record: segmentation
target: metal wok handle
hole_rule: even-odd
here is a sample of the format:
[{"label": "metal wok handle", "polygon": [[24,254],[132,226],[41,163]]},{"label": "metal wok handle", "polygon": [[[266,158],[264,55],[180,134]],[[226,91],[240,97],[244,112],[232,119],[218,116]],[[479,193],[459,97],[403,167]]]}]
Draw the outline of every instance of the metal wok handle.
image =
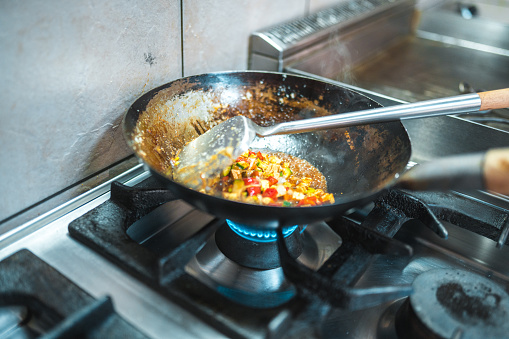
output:
[{"label": "metal wok handle", "polygon": [[398,181],[397,186],[403,188],[414,190],[439,190],[462,189],[484,189],[502,194],[509,195],[509,148],[503,148],[499,149],[493,149],[483,153],[461,155],[443,158],[438,160],[417,165],[402,175]]},{"label": "metal wok handle", "polygon": [[509,88],[499,90],[455,96],[387,107],[378,108],[314,118],[282,123],[269,127],[263,128],[263,132],[257,133],[261,136],[266,136],[280,134],[287,134],[307,132],[316,130],[327,129],[372,123],[377,123],[391,121],[396,121],[400,119],[410,119],[472,112],[509,107]]}]

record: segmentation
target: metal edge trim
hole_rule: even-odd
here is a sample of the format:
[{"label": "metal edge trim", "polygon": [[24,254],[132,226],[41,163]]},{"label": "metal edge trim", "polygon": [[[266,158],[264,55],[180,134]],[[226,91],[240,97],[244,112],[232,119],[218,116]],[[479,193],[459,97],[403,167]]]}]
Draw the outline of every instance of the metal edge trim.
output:
[{"label": "metal edge trim", "polygon": [[469,49],[476,50],[493,54],[508,57],[509,55],[509,50],[488,45],[484,44],[456,38],[435,33],[424,31],[418,30],[415,35],[419,38],[432,41],[445,43],[450,45],[457,46]]},{"label": "metal edge trim", "polygon": [[126,183],[149,172],[144,168],[143,164],[138,164],[132,168],[88,191],[68,201],[61,205],[56,207],[37,217],[5,233],[0,235],[0,248],[2,248],[13,242],[27,234],[32,232],[46,225],[67,214],[85,204],[105,194],[109,193],[111,183],[115,181]]}]

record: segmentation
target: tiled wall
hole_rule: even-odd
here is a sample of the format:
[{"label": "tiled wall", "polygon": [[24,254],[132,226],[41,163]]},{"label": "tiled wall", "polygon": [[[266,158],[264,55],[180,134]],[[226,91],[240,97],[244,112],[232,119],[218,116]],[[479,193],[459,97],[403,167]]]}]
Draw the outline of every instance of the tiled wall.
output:
[{"label": "tiled wall", "polygon": [[210,1],[190,0],[104,1],[24,0],[26,1],[0,1],[0,66],[2,76],[0,94],[0,221],[129,155],[121,133],[120,119],[128,107],[136,98],[149,89],[185,75],[216,71],[247,68],[248,36],[252,31],[300,16],[337,3],[342,0],[226,0]]}]

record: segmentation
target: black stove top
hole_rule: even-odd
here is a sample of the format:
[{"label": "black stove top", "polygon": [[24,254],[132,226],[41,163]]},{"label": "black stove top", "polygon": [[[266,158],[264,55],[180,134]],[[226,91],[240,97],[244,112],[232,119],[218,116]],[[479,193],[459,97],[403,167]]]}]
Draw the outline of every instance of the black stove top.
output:
[{"label": "black stove top", "polygon": [[[415,244],[404,237],[408,230],[423,228],[433,235],[435,241],[446,241],[450,229],[490,240],[495,250],[495,240],[501,245],[507,242],[508,212],[476,201],[455,193],[410,193],[398,190],[386,191],[373,203],[334,220],[278,230],[276,235],[257,235],[245,229],[201,212],[178,200],[151,177],[134,187],[112,183],[111,199],[70,223],[69,232],[72,237],[88,246],[229,337],[294,337],[304,334],[314,337],[327,337],[331,333],[358,331],[355,321],[343,321],[356,314],[376,314],[370,323],[379,323],[384,316],[393,319],[411,302],[417,289],[412,279],[399,279],[416,259]],[[395,320],[390,331],[374,327],[378,337],[396,337],[409,329],[396,329]],[[507,289],[507,277],[502,272],[493,279],[502,291]],[[396,272],[394,278],[376,279],[376,269]],[[466,303],[466,312],[477,306]],[[436,268],[432,265],[420,273]],[[468,272],[470,268],[460,267]]]}]

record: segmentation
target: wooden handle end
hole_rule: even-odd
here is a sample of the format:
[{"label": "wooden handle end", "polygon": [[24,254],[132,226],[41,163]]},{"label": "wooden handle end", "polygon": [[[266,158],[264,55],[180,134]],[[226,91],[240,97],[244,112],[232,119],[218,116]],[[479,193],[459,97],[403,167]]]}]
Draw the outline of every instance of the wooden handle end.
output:
[{"label": "wooden handle end", "polygon": [[509,195],[509,148],[505,148],[501,149],[494,149],[487,152],[486,155],[484,165],[484,176],[485,188],[491,191],[497,192],[502,194]]},{"label": "wooden handle end", "polygon": [[509,88],[497,90],[477,93],[481,99],[481,104],[480,111],[495,109],[508,108],[509,106]]}]

